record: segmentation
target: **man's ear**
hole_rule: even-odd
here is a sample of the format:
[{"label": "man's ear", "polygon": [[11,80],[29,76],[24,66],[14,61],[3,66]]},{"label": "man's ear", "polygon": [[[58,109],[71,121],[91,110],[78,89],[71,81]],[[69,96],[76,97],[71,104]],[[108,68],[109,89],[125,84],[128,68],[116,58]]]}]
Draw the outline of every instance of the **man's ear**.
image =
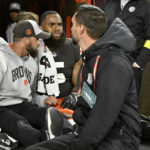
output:
[{"label": "man's ear", "polygon": [[82,23],[80,26],[80,34],[83,34],[84,33],[86,29],[84,25]]},{"label": "man's ear", "polygon": [[23,41],[26,46],[28,46],[29,42],[29,39],[27,38],[23,38]]}]

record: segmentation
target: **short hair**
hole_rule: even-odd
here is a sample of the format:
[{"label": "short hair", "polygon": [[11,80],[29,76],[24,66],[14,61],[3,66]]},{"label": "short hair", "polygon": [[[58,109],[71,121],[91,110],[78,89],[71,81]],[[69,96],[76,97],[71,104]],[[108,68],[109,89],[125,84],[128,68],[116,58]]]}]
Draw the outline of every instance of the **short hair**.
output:
[{"label": "short hair", "polygon": [[36,13],[25,11],[20,11],[18,15],[17,22],[24,20],[33,20],[37,22],[38,25],[39,21],[39,17]]},{"label": "short hair", "polygon": [[60,14],[56,11],[50,10],[45,12],[41,15],[39,24],[41,25],[43,21],[44,20],[45,20],[47,15],[54,14]]},{"label": "short hair", "polygon": [[77,10],[75,14],[75,17],[77,24],[82,24],[86,27],[87,33],[91,38],[96,39],[96,40],[100,38],[105,31],[107,26],[107,18],[105,12],[98,7],[92,5],[86,4],[82,4],[84,5],[80,5]]}]

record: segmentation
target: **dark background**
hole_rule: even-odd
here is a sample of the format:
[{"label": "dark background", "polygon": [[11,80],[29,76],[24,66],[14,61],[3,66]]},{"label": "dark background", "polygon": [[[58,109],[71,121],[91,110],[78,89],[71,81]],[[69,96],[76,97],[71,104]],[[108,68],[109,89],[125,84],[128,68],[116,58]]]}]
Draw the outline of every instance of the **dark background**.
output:
[{"label": "dark background", "polygon": [[[5,38],[5,31],[9,22],[11,21],[9,15],[9,4],[12,2],[17,2],[21,5],[21,9],[27,11],[31,11],[39,15],[39,16],[44,12],[48,10],[54,10],[58,11],[61,15],[63,19],[64,25],[64,29],[66,29],[66,16],[72,16],[77,3],[76,4],[76,0],[0,0],[0,37],[1,37]],[[91,0],[92,5],[93,3],[98,6],[101,6],[104,0]],[[70,29],[70,24],[69,27]]]}]

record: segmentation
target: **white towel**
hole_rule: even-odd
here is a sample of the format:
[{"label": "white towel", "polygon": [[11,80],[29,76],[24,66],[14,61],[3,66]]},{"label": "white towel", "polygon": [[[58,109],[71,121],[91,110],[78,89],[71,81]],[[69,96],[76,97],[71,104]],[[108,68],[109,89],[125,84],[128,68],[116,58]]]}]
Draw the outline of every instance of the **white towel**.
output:
[{"label": "white towel", "polygon": [[49,95],[54,95],[55,97],[59,96],[60,93],[59,88],[57,77],[57,72],[55,62],[53,56],[51,52],[48,48],[49,47],[44,46],[44,42],[42,40],[41,43],[38,49],[39,49],[39,55],[38,59],[39,63],[39,73],[37,89],[38,92]]},{"label": "white towel", "polygon": [[120,6],[122,10],[125,6],[130,0],[121,0],[120,2]]}]

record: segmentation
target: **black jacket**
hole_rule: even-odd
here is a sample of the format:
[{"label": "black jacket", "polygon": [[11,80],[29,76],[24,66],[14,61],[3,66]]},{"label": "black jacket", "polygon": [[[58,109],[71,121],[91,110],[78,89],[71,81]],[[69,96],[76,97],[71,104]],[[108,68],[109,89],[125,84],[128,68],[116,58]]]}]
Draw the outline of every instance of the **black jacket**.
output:
[{"label": "black jacket", "polygon": [[[135,48],[135,41],[132,34],[118,17],[111,26],[103,36],[95,43],[83,52],[82,56],[83,60],[82,79],[81,83],[86,82],[90,88],[94,91],[97,98],[94,107],[90,110],[81,105],[76,109],[73,117],[78,124],[83,126],[78,136],[74,141],[73,147],[77,150],[82,149],[93,149],[103,145],[107,140],[105,139],[112,137],[112,140],[115,139],[121,140],[123,138],[127,140],[124,144],[124,150],[137,150],[138,148],[139,141],[138,137],[140,133],[139,115],[137,111],[137,100],[135,83],[134,76],[131,65],[130,57],[126,54],[131,51]],[[101,55],[100,56],[95,82],[95,91],[94,88],[94,79],[91,85],[88,79],[89,78],[89,74],[93,74],[93,70],[97,55]],[[121,131],[123,127],[123,136]]]},{"label": "black jacket", "polygon": [[150,46],[148,46],[144,47],[145,42],[150,39],[150,0],[131,0],[127,3],[123,9],[124,10],[121,10],[120,5],[120,0],[106,0],[106,2],[104,6],[103,7],[104,10],[108,16],[109,24],[111,24],[112,20],[114,20],[115,17],[120,17],[122,20],[128,27],[134,35],[136,39],[136,50],[132,52],[131,56],[132,56],[141,68],[144,68],[147,63],[150,59]]}]

